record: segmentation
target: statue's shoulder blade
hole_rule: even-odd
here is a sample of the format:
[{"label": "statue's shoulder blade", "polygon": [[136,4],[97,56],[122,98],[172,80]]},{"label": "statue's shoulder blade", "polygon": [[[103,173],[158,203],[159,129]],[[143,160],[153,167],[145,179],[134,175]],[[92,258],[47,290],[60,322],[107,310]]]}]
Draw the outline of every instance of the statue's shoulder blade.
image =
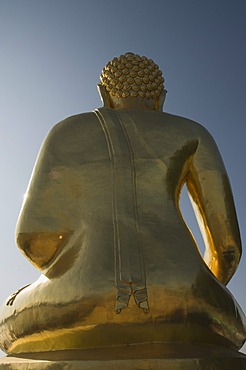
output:
[{"label": "statue's shoulder blade", "polygon": [[199,123],[198,122],[188,118],[168,113],[163,113],[163,122],[169,122],[171,126],[172,125],[173,125],[184,134],[186,134],[191,137],[198,140],[200,144],[207,145],[211,145],[216,147],[217,148],[216,144],[212,135],[205,126]]},{"label": "statue's shoulder blade", "polygon": [[97,121],[93,112],[85,112],[87,113],[82,113],[78,114],[68,117],[57,123],[52,127],[48,134],[48,136],[61,134],[63,135],[65,131],[72,130],[89,125],[91,125]]},{"label": "statue's shoulder blade", "polygon": [[180,127],[185,130],[191,130],[195,133],[199,135],[199,131],[207,130],[201,124],[193,120],[186,117],[181,116],[165,112],[162,112],[161,115],[163,122],[170,122],[170,123]]},{"label": "statue's shoulder blade", "polygon": [[66,138],[79,136],[85,136],[91,130],[98,125],[97,118],[93,112],[87,112],[85,113],[77,114],[66,118],[59,122],[54,125],[47,134],[42,144],[42,148],[52,146],[56,143],[58,143]]}]

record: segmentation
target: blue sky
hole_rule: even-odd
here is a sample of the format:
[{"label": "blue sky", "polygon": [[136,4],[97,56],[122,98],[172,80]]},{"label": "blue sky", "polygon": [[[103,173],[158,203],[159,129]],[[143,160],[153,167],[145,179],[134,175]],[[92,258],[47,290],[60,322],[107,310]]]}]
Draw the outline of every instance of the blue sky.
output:
[{"label": "blue sky", "polygon": [[[0,170],[1,174],[0,191],[0,257],[0,301],[20,287],[34,281],[40,273],[24,258],[15,246],[14,232],[16,222],[23,198],[40,145],[48,131],[55,123],[68,116],[81,112],[89,111],[101,105],[96,86],[102,69],[108,60],[123,53],[130,51],[152,58],[160,67],[163,72],[168,93],[164,110],[178,115],[185,116],[201,123],[212,133],[219,147],[230,178],[239,219],[243,245],[246,241],[246,172],[245,168],[246,140],[245,118],[246,114],[245,92],[246,80],[246,53],[245,49],[246,29],[246,2],[242,0],[159,0],[145,1],[131,0],[119,1],[103,0],[0,0]],[[245,284],[246,280],[246,253],[244,253],[238,270],[228,287],[246,312]],[[189,224],[196,234],[196,227],[187,200],[181,202]]]}]

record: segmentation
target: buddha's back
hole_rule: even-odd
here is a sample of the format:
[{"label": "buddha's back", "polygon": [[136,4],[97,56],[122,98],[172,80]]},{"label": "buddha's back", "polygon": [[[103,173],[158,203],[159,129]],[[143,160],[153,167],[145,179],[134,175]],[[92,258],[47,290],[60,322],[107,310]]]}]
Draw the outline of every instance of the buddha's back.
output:
[{"label": "buddha's back", "polygon": [[[240,345],[243,339],[244,332],[240,310],[228,292],[213,275],[204,262],[190,233],[182,218],[179,208],[179,195],[183,184],[189,177],[203,134],[206,141],[207,132],[194,122],[164,113],[132,111],[115,111],[108,109],[100,109],[95,112],[71,117],[55,126],[44,143],[31,180],[27,199],[21,213],[17,227],[19,246],[33,263],[47,276],[19,293],[12,307],[5,308],[5,322],[13,320],[26,324],[26,333],[11,344],[10,351],[29,351],[33,344],[30,334],[35,336],[35,344],[39,350],[47,350],[47,343],[56,349],[65,349],[64,337],[69,337],[69,348],[85,348],[133,343],[182,341],[191,342],[195,340],[230,345]],[[53,253],[47,259],[47,250],[42,245],[53,245]],[[34,319],[30,321],[30,309]],[[35,320],[37,309],[39,321]]]},{"label": "buddha's back", "polygon": [[[147,356],[157,358],[188,349],[192,354],[194,342],[201,354],[212,353],[214,348],[239,349],[246,338],[245,318],[239,306],[225,286],[236,271],[241,256],[241,244],[234,204],[227,174],[215,143],[205,129],[193,121],[161,112],[166,93],[160,71],[153,61],[128,53],[105,66],[99,87],[105,107],[92,112],[73,116],[57,124],[47,136],[39,153],[16,229],[17,243],[22,252],[43,274],[37,282],[12,294],[0,311],[0,343],[5,352],[12,353],[93,349],[104,348],[108,359],[129,356],[140,359],[149,343],[161,344],[157,351],[150,349]],[[179,209],[179,195],[185,182],[204,236],[206,251],[203,259]]]}]

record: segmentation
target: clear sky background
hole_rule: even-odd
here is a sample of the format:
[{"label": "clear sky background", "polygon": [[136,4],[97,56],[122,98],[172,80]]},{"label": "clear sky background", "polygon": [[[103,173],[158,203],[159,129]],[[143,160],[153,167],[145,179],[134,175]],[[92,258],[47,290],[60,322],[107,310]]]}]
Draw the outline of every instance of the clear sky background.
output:
[{"label": "clear sky background", "polygon": [[[123,0],[0,0],[0,206],[0,302],[4,301],[8,295],[20,287],[36,280],[40,274],[23,256],[15,245],[15,225],[35,160],[40,146],[46,134],[55,123],[70,115],[91,110],[102,105],[96,88],[102,68],[114,57],[129,51],[152,58],[160,67],[164,74],[166,88],[168,92],[164,111],[190,118],[204,125],[211,133],[217,142],[230,178],[237,210],[243,243],[246,249],[246,171],[245,167],[246,145],[246,47],[246,0]],[[246,313],[246,253],[244,253],[239,267],[228,287]],[[182,205],[188,223],[197,236],[197,231],[187,199],[183,198]]]}]

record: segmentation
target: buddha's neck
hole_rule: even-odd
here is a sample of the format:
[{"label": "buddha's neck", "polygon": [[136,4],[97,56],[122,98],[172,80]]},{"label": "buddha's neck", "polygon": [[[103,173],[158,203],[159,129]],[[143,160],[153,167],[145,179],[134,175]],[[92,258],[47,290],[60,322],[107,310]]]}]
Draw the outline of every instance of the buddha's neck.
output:
[{"label": "buddha's neck", "polygon": [[110,107],[117,110],[138,110],[151,111],[155,110],[155,105],[153,100],[144,99],[136,97],[136,98],[131,97],[125,98],[117,98],[111,95],[110,100]]}]

